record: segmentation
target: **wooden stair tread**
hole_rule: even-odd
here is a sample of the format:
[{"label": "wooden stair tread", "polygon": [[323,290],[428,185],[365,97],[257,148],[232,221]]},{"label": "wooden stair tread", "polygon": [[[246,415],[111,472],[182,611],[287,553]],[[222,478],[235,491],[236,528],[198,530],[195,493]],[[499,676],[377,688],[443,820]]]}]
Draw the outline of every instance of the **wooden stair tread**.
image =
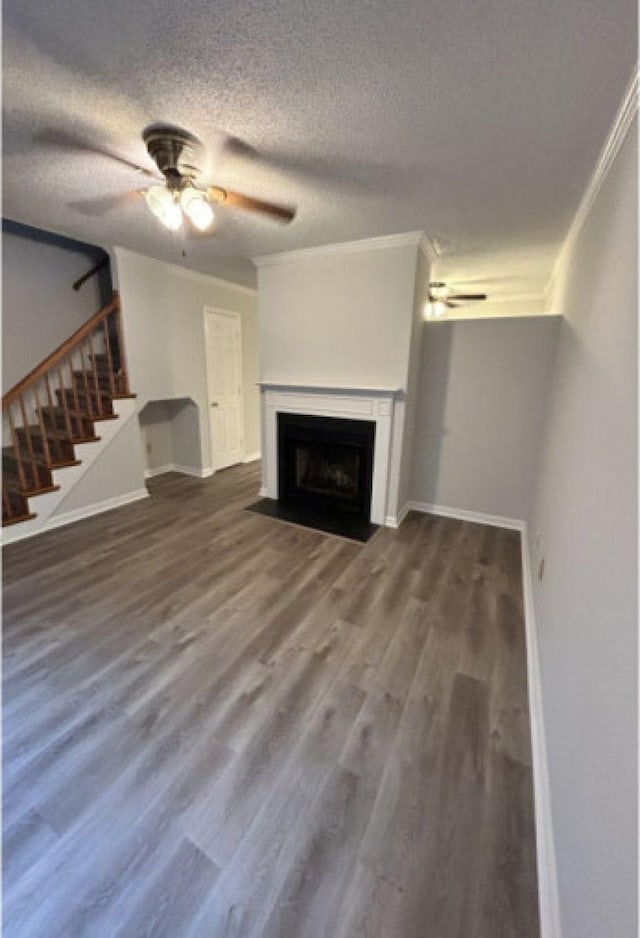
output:
[{"label": "wooden stair tread", "polygon": [[9,526],[18,523],[35,519],[37,517],[36,513],[31,513],[9,517],[5,517],[3,514],[2,525],[4,527]]},{"label": "wooden stair tread", "polygon": [[29,498],[43,494],[51,493],[60,489],[60,484],[52,484],[47,486],[42,486],[27,490],[18,489],[18,494],[25,498]]}]

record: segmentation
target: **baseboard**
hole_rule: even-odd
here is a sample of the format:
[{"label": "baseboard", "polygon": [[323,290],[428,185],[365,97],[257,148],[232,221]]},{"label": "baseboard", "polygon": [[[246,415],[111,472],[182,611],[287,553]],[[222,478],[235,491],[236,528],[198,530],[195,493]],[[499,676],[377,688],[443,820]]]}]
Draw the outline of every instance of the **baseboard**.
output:
[{"label": "baseboard", "polygon": [[[26,533],[25,537],[33,536],[60,527],[124,506],[150,496],[146,488],[137,490],[61,514],[48,518],[38,529]],[[16,540],[22,539],[17,536]]]},{"label": "baseboard", "polygon": [[526,524],[523,524],[521,536],[521,547],[527,662],[527,672],[533,773],[540,928],[541,938],[561,938],[561,923],[550,788],[542,696],[541,681],[529,548]]},{"label": "baseboard", "polygon": [[145,478],[150,478],[171,472],[175,472],[191,476],[197,478],[208,478],[214,474],[214,470],[210,467],[203,469],[196,467],[187,466],[179,464],[164,464],[166,465],[145,470]]},{"label": "baseboard", "polygon": [[410,503],[406,503],[400,510],[397,515],[387,515],[384,522],[385,526],[396,529],[399,528],[410,509]]},{"label": "baseboard", "polygon": [[519,519],[488,514],[418,501],[408,501],[407,509],[470,522],[523,531],[526,523]]},{"label": "baseboard", "polygon": [[242,461],[244,463],[250,463],[261,459],[261,452],[259,451],[246,454],[245,455]]},{"label": "baseboard", "polygon": [[144,471],[144,475],[145,479],[147,479],[173,471],[175,471],[173,464],[166,464],[161,466],[149,468]]},{"label": "baseboard", "polygon": [[202,469],[198,467],[187,466],[179,464],[174,464],[172,468],[173,471],[201,479],[207,478],[213,476],[215,471],[212,467],[207,467]]},{"label": "baseboard", "polygon": [[268,489],[264,486],[262,486],[259,491],[259,496],[267,498],[270,497],[268,491]]}]

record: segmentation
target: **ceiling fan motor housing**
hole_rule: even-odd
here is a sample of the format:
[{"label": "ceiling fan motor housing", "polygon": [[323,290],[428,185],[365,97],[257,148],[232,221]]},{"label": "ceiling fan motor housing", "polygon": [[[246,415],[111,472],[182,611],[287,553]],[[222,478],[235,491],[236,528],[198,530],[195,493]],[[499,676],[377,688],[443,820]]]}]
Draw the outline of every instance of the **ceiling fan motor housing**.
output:
[{"label": "ceiling fan motor housing", "polygon": [[163,125],[152,125],[143,132],[143,138],[150,156],[155,162],[171,188],[180,188],[200,174],[200,159],[202,151],[202,145],[198,139],[182,129]]}]

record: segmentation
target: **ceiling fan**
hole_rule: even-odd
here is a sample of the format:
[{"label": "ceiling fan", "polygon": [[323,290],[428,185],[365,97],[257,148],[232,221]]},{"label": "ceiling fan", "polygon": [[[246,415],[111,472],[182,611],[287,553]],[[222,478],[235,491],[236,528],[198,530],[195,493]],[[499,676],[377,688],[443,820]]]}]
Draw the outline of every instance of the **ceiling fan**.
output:
[{"label": "ceiling fan", "polygon": [[[197,231],[205,233],[211,229],[214,219],[213,205],[220,204],[264,215],[283,223],[291,222],[296,213],[293,207],[267,202],[218,186],[201,183],[203,146],[199,139],[181,128],[154,123],[143,131],[142,138],[150,155],[157,167],[157,172],[147,169],[104,149],[100,149],[59,131],[46,131],[39,135],[38,142],[76,151],[89,151],[116,161],[155,181],[155,185],[119,196],[87,200],[87,210],[99,214],[141,192],[151,213],[170,231],[177,231],[186,218]],[[79,209],[83,203],[74,203]]]},{"label": "ceiling fan", "polygon": [[425,305],[425,318],[439,318],[443,316],[447,308],[455,308],[469,302],[483,301],[487,299],[487,294],[483,293],[469,294],[453,293],[452,288],[442,282],[433,281],[429,283],[429,288],[428,301]]}]

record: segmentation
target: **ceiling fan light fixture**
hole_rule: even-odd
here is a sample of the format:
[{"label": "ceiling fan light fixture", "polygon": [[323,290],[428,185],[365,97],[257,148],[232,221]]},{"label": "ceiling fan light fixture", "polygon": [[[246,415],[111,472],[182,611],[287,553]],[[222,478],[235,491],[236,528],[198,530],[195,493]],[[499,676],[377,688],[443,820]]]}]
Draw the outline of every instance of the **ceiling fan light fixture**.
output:
[{"label": "ceiling fan light fixture", "polygon": [[171,231],[177,231],[182,225],[183,216],[181,208],[172,191],[161,185],[154,186],[147,190],[145,197],[146,203],[150,210],[167,229]]},{"label": "ceiling fan light fixture", "polygon": [[440,318],[446,313],[446,306],[444,301],[440,300],[433,300],[426,303],[424,309],[424,314],[426,319]]},{"label": "ceiling fan light fixture", "polygon": [[203,232],[210,228],[214,220],[214,213],[211,205],[205,193],[198,190],[188,185],[182,192],[180,198],[180,202],[182,209],[196,229]]}]

